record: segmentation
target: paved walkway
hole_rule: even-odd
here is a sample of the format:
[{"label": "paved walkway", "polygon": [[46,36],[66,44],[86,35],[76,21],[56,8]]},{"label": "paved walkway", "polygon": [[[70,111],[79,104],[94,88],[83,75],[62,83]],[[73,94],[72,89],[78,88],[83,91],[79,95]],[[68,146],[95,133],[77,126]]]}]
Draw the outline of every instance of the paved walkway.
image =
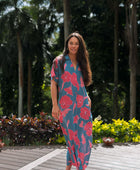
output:
[{"label": "paved walkway", "polygon": [[[0,170],[65,170],[66,154],[66,150],[65,146],[43,146],[39,147],[5,147],[0,153]],[[97,145],[93,145],[92,152],[87,170],[140,170],[140,143],[136,144],[132,144],[126,143],[128,144],[115,144],[111,147],[106,147],[102,144]],[[73,166],[72,170],[76,170],[75,166],[74,168]]]}]

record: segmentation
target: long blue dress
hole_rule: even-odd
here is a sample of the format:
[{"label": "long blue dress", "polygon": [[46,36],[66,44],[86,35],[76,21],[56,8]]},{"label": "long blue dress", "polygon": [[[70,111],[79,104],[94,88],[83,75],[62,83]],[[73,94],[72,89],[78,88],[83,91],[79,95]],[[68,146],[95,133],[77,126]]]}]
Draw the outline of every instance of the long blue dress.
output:
[{"label": "long blue dress", "polygon": [[68,55],[66,55],[65,58],[64,69],[64,73],[62,74],[60,66],[61,58],[62,57],[56,57],[53,63],[51,71],[51,79],[54,79],[56,83],[57,81],[59,92],[59,94],[58,105],[61,111],[61,113],[59,119],[63,133],[65,137],[66,143],[68,147],[67,156],[67,165],[72,165],[76,166],[78,170],[83,170],[87,167],[89,160],[91,152],[92,144],[92,117],[91,112],[88,101],[87,94],[84,84],[82,74],[79,66],[78,63],[75,70],[74,67]]}]

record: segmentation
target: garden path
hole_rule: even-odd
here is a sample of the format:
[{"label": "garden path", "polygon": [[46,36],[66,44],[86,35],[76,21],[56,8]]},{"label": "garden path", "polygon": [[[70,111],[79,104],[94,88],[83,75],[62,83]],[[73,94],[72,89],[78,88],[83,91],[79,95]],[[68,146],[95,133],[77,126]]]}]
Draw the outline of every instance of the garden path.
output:
[{"label": "garden path", "polygon": [[[66,154],[66,147],[64,146],[45,146],[35,147],[29,146],[31,147],[4,147],[0,153],[0,170],[65,170]],[[113,146],[107,147],[102,144],[93,145],[92,152],[87,170],[140,170],[140,143],[135,144],[133,143],[128,143],[124,144],[114,144]],[[72,170],[77,170],[73,166]]]}]

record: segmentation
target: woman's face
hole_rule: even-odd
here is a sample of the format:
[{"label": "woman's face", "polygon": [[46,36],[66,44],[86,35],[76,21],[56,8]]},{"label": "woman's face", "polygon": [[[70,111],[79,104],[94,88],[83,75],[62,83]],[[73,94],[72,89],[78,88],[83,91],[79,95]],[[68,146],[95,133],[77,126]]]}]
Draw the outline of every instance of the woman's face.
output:
[{"label": "woman's face", "polygon": [[79,47],[79,40],[75,37],[73,37],[69,39],[68,44],[69,54],[74,55],[76,55],[78,51]]}]

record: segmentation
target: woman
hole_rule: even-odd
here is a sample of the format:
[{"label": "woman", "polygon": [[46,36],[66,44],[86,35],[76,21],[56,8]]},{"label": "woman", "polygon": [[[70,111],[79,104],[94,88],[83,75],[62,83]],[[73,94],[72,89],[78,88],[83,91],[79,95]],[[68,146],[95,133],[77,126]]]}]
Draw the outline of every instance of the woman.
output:
[{"label": "woman", "polygon": [[[85,43],[81,35],[77,32],[70,34],[66,41],[63,55],[55,58],[53,62],[51,73],[51,85],[52,105],[53,103],[52,112],[52,116],[60,121],[62,130],[65,137],[66,143],[68,147],[67,154],[67,163],[66,170],[70,170],[72,165],[76,166],[77,170],[85,170],[88,164],[91,151],[92,143],[92,117],[90,109],[91,105],[91,101],[87,94],[85,87],[91,84],[92,78],[92,74],[90,68],[88,57],[88,53],[86,49]],[[59,94],[59,98],[57,103],[57,94]]]}]

